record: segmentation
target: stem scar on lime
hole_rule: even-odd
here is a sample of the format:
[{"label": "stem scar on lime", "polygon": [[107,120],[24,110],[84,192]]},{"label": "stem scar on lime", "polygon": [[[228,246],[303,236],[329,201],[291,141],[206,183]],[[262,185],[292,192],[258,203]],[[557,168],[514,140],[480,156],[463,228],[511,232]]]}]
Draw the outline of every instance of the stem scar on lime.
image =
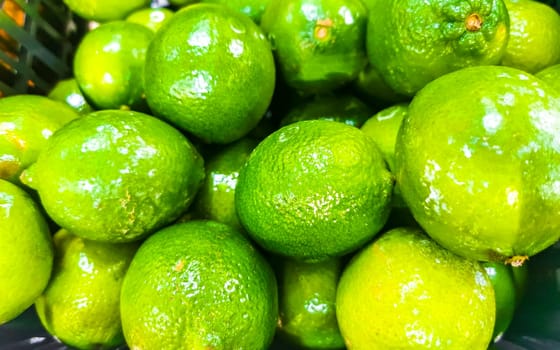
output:
[{"label": "stem scar on lime", "polygon": [[482,27],[483,23],[483,20],[481,16],[477,13],[471,13],[465,20],[465,26],[468,31],[473,32],[479,31]]},{"label": "stem scar on lime", "polygon": [[526,255],[522,255],[524,256],[515,255],[517,256],[513,256],[505,260],[505,265],[509,264],[513,267],[519,267],[523,265],[525,261],[526,261],[530,258]]},{"label": "stem scar on lime", "polygon": [[314,31],[314,37],[318,40],[327,40],[330,38],[331,34],[330,28],[333,26],[333,21],[329,18],[325,18],[327,19],[319,19],[316,21],[316,25]]}]

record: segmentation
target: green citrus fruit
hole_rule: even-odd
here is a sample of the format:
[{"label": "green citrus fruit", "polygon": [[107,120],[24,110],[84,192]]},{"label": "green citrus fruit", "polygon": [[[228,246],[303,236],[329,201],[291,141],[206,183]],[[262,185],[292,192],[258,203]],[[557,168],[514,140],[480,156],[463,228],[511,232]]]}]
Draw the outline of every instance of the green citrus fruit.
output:
[{"label": "green citrus fruit", "polygon": [[400,103],[384,109],[375,114],[364,123],[361,129],[364,133],[371,137],[380,150],[391,171],[395,171],[395,146],[398,132],[403,120],[408,112],[408,103]]},{"label": "green citrus fruit", "polygon": [[156,118],[137,112],[106,110],[89,114],[66,125],[51,137],[35,164],[25,170],[21,177],[24,183],[37,190],[44,206],[50,217],[62,227],[83,238],[102,241],[121,242],[136,240],[177,219],[190,205],[204,176],[203,160],[188,140],[174,128]]},{"label": "green citrus fruit", "polygon": [[359,96],[372,101],[383,106],[389,106],[399,102],[407,101],[411,98],[396,93],[383,79],[377,70],[368,64],[359,74],[353,84],[354,88]]},{"label": "green citrus fruit", "polygon": [[268,264],[253,246],[236,230],[224,224],[210,221],[192,221],[168,227],[149,237],[141,246],[134,258],[124,279],[121,296],[121,313],[123,329],[128,346],[133,349],[265,349],[271,344],[277,321],[277,288],[274,273]]},{"label": "green citrus fruit", "polygon": [[342,273],[336,297],[336,309],[340,330],[345,340],[347,348],[356,350],[429,349],[486,350],[491,339],[495,318],[495,299],[492,285],[482,266],[474,261],[460,257],[440,246],[417,229],[397,228],[385,233],[354,256]]},{"label": "green citrus fruit", "polygon": [[315,96],[311,99],[302,102],[293,106],[280,122],[281,127],[293,123],[297,121],[321,119],[341,122],[351,126],[360,127],[373,114],[373,110],[367,105],[359,99],[349,94],[334,94],[332,95],[323,95]]},{"label": "green citrus fruit", "polygon": [[2,230],[0,236],[0,284],[3,288],[0,288],[0,325],[12,320],[31,306],[46,287],[51,274],[54,252],[51,238],[47,224],[38,206],[24,190],[0,178],[0,226]]},{"label": "green citrus fruit", "polygon": [[558,91],[560,91],[560,64],[557,64],[544,69],[535,74],[536,77],[539,78],[555,88]]},{"label": "green citrus fruit", "polygon": [[365,42],[367,15],[367,10],[361,0],[327,0],[323,1],[301,0],[288,0],[286,1],[272,1],[266,8],[261,21],[261,26],[267,34],[275,52],[277,63],[287,84],[291,87],[304,92],[323,92],[331,90],[355,79],[360,71],[365,67],[367,60],[365,49]]},{"label": "green citrus fruit", "polygon": [[122,1],[104,0],[62,0],[70,9],[81,17],[87,20],[91,20],[101,22],[111,21],[123,19],[130,13],[137,9],[151,5],[150,4],[151,0],[126,0]]},{"label": "green citrus fruit", "polygon": [[560,236],[560,214],[557,209],[560,205],[560,174],[555,166],[560,160],[560,93],[538,79],[520,70],[508,67],[487,66],[466,68],[443,76],[429,84],[414,97],[398,135],[396,147],[396,178],[402,195],[417,221],[429,235],[445,247],[460,255],[484,261],[506,261],[516,265],[557,241]]},{"label": "green citrus fruit", "polygon": [[216,221],[227,224],[237,229],[242,229],[242,225],[239,221],[235,207],[234,196],[240,169],[244,164],[252,150],[257,145],[257,141],[249,138],[244,138],[227,146],[213,155],[206,158],[205,166],[206,176],[204,181],[199,190],[192,206],[194,212],[197,217]]},{"label": "green citrus fruit", "polygon": [[219,3],[227,6],[247,16],[252,19],[255,23],[259,24],[262,16],[267,6],[272,0],[207,0],[202,0],[199,2],[214,3]]},{"label": "green citrus fruit", "polygon": [[84,95],[80,89],[77,82],[74,78],[70,78],[59,81],[48,94],[48,98],[58,101],[63,102],[76,111],[79,115],[87,114],[94,111],[94,108],[89,104]]},{"label": "green citrus fruit", "polygon": [[155,32],[174,15],[174,11],[167,8],[144,8],[135,11],[126,17],[126,21],[137,23],[145,26]]},{"label": "green citrus fruit", "polygon": [[558,45],[558,39],[560,36],[560,15],[550,6],[536,1],[528,0],[507,0],[505,1],[510,17],[510,36],[505,53],[501,63],[504,65],[520,69],[533,74],[549,66],[560,63],[560,45]]},{"label": "green citrus fruit", "polygon": [[[398,132],[404,118],[408,112],[408,104],[402,103],[384,109],[380,111],[366,121],[361,129],[366,135],[370,136],[376,145],[380,150],[391,172],[395,172],[395,146]],[[393,207],[407,207],[401,195],[398,184],[393,187],[393,194],[392,201]]]},{"label": "green citrus fruit", "polygon": [[0,178],[19,184],[19,176],[23,170],[36,161],[39,153],[53,133],[65,124],[78,117],[77,113],[61,102],[51,100],[45,97],[33,95],[17,95],[0,99]]},{"label": "green citrus fruit", "polygon": [[397,93],[412,96],[429,82],[442,75],[467,66],[498,64],[502,60],[508,40],[509,19],[507,10],[503,0],[484,0],[478,1],[458,0],[454,1],[442,0],[433,1],[415,0],[392,0],[388,1],[374,1],[370,7],[367,37],[367,50],[370,63],[377,70],[384,81]]},{"label": "green citrus fruit", "polygon": [[48,332],[64,343],[79,349],[96,349],[109,348],[124,344],[119,311],[121,285],[130,262],[138,246],[136,243],[114,244],[84,240],[63,229],[57,232],[54,237],[55,252],[54,269],[48,286],[35,303],[36,310],[42,324]]},{"label": "green citrus fruit", "polygon": [[153,37],[153,31],[137,23],[122,21],[117,21],[103,24],[86,34],[79,44],[75,54],[73,72],[81,90],[96,109],[126,109],[143,110],[147,107],[144,95],[144,64],[148,46]]},{"label": "green citrus fruit", "polygon": [[342,123],[324,120],[313,120],[293,123],[277,130],[257,145],[240,171],[235,194],[235,203],[240,221],[251,236],[266,249],[279,254],[309,261],[317,261],[345,254],[358,248],[378,233],[389,215],[393,181],[378,149],[369,138],[359,129]]},{"label": "green citrus fruit", "polygon": [[169,0],[170,5],[177,7],[182,7],[195,3],[199,2],[199,0]]},{"label": "green citrus fruit", "polygon": [[513,279],[512,267],[499,262],[484,262],[482,265],[489,277],[494,289],[496,308],[496,317],[493,334],[492,336],[493,342],[499,341],[507,330],[513,318],[516,305],[517,293],[515,283]]},{"label": "green citrus fruit", "polygon": [[342,268],[342,259],[334,258],[318,263],[307,263],[286,259],[282,260],[282,268],[279,293],[279,308],[280,316],[278,330],[279,335],[295,346],[307,349],[344,349],[344,341],[339,331],[337,322],[335,301],[338,282]]},{"label": "green citrus fruit", "polygon": [[527,291],[528,286],[529,272],[529,267],[532,263],[526,262],[522,266],[512,267],[511,271],[512,271],[513,280],[515,285],[516,291],[516,306],[519,306],[523,300]]},{"label": "green citrus fruit", "polygon": [[215,4],[195,4],[179,10],[164,27],[159,30],[148,51],[146,61],[146,95],[149,106],[156,115],[210,143],[229,143],[241,138],[257,125],[266,111],[271,100],[275,82],[275,70],[273,56],[268,42],[258,26],[247,17],[223,5]]}]

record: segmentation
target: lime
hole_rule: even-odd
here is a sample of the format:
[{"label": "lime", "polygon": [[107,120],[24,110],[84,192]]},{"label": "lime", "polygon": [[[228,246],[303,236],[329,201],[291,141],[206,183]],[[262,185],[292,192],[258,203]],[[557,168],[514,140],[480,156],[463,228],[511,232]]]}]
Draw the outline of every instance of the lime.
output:
[{"label": "lime", "polygon": [[546,82],[553,87],[558,91],[560,91],[560,64],[557,64],[544,69],[535,74],[536,77],[541,79]]},{"label": "lime", "polygon": [[284,1],[272,1],[266,8],[261,21],[261,26],[268,36],[274,49],[278,65],[287,84],[292,87],[303,92],[323,92],[331,90],[355,79],[360,71],[365,67],[367,60],[365,46],[367,11],[361,0],[288,0]]},{"label": "lime", "polygon": [[382,79],[396,92],[403,95],[412,96],[429,82],[440,76],[464,67],[478,65],[490,65],[500,63],[508,41],[509,19],[507,10],[503,0],[484,0],[478,1],[458,0],[454,1],[440,0],[435,1],[413,0],[392,0],[388,1],[373,1],[370,7],[367,35],[367,50],[370,63],[379,73]]},{"label": "lime", "polygon": [[280,122],[281,126],[303,120],[310,120],[319,119],[336,121],[344,123],[351,126],[360,127],[373,113],[373,109],[359,99],[349,94],[333,94],[331,95],[321,95],[315,96],[311,99],[302,102],[293,106]]},{"label": "lime", "polygon": [[486,66],[466,68],[443,76],[429,84],[414,97],[399,132],[396,147],[396,178],[402,195],[417,221],[429,235],[445,247],[460,255],[484,261],[505,261],[519,266],[526,259],[556,242],[560,236],[560,214],[557,209],[560,205],[560,174],[555,166],[560,160],[560,92],[527,73],[510,67]]},{"label": "lime", "polygon": [[126,0],[122,1],[104,0],[63,0],[64,3],[74,12],[86,20],[90,20],[102,22],[124,19],[127,15],[137,9],[151,5],[150,4],[151,0]]},{"label": "lime", "polygon": [[74,59],[74,74],[81,90],[96,109],[129,109],[142,110],[146,108],[146,103],[144,97],[144,64],[147,48],[154,35],[152,31],[144,26],[137,23],[122,21],[116,21],[101,25],[95,29],[87,33],[78,45]]},{"label": "lime", "polygon": [[361,128],[361,130],[373,140],[381,152],[391,171],[395,171],[395,146],[398,132],[403,120],[408,112],[408,103],[401,103],[386,108],[380,111],[367,120]]},{"label": "lime", "polygon": [[342,260],[338,257],[317,263],[310,263],[300,262],[289,259],[284,259],[282,265],[282,277],[280,281],[279,298],[279,308],[280,314],[278,334],[292,344],[302,348],[311,349],[344,349],[344,341],[339,331],[336,316],[336,308],[335,303],[337,286],[342,268]]},{"label": "lime", "polygon": [[128,346],[132,349],[265,349],[271,344],[277,321],[277,288],[274,273],[266,261],[240,233],[225,224],[209,221],[191,221],[167,227],[149,237],[141,246],[134,258],[124,279],[121,296],[121,311],[123,330]]},{"label": "lime", "polygon": [[258,26],[247,17],[223,5],[215,4],[194,4],[178,11],[165,26],[160,29],[149,48],[146,59],[146,93],[148,104],[155,114],[209,143],[229,143],[241,138],[257,125],[268,108],[273,94],[275,79],[275,67],[270,45]]},{"label": "lime", "polygon": [[188,140],[175,129],[158,119],[139,112],[106,110],[86,115],[66,125],[51,137],[35,164],[25,170],[21,177],[24,183],[37,190],[44,206],[49,215],[56,223],[83,238],[102,241],[123,242],[140,239],[178,218],[190,205],[204,176],[203,160]]},{"label": "lime", "polygon": [[51,100],[45,97],[33,95],[17,95],[0,99],[0,178],[18,184],[20,183],[18,177],[24,169],[36,161],[39,153],[53,133],[65,124],[78,117],[77,113],[63,103]]},{"label": "lime", "polygon": [[0,325],[6,323],[15,318],[33,304],[38,296],[42,293],[50,279],[54,253],[51,238],[47,224],[37,205],[25,191],[7,181],[0,179],[0,226],[2,230],[0,236],[0,263],[3,268],[0,271],[0,301]]},{"label": "lime", "polygon": [[206,174],[205,180],[200,188],[192,206],[196,217],[206,219],[212,220],[227,224],[237,229],[242,230],[235,207],[234,196],[240,169],[244,164],[252,150],[257,145],[257,141],[249,138],[244,138],[226,146],[215,154],[206,158],[205,170]]},{"label": "lime", "polygon": [[255,23],[259,24],[262,16],[267,6],[272,0],[202,0],[199,2],[214,3],[219,3],[227,6],[247,16],[252,19]]},{"label": "lime", "polygon": [[137,23],[145,26],[155,32],[165,23],[168,22],[171,17],[174,13],[173,11],[167,8],[144,8],[135,11],[126,17],[126,21]]},{"label": "lime", "polygon": [[529,272],[529,267],[532,263],[526,262],[522,266],[512,267],[511,271],[512,271],[513,280],[515,285],[516,291],[516,306],[519,306],[523,300],[527,291],[528,286]]},{"label": "lime", "polygon": [[496,312],[496,319],[492,336],[493,342],[499,341],[507,330],[513,318],[516,305],[517,294],[516,290],[516,286],[513,279],[512,267],[499,262],[484,262],[482,265],[489,277],[495,292]]},{"label": "lime", "polygon": [[385,233],[354,256],[343,272],[339,284],[336,299],[336,311],[340,329],[348,348],[357,350],[426,349],[440,348],[444,349],[486,350],[490,342],[495,319],[495,299],[491,282],[484,270],[477,262],[460,257],[441,247],[417,229],[397,228]]},{"label": "lime", "polygon": [[528,0],[507,0],[505,1],[510,17],[510,37],[507,46],[506,51],[501,63],[504,65],[520,69],[530,73],[535,73],[549,66],[560,63],[560,45],[558,45],[558,39],[560,36],[560,15],[550,6],[536,1]]},{"label": "lime", "polygon": [[[404,118],[408,112],[408,104],[402,103],[384,109],[380,111],[366,121],[361,130],[372,139],[381,152],[385,161],[388,165],[389,171],[395,172],[395,146],[398,132]],[[392,207],[407,207],[401,195],[398,184],[393,187]]]},{"label": "lime", "polygon": [[73,77],[68,79],[60,80],[53,88],[48,94],[48,98],[65,103],[72,108],[79,114],[87,114],[94,111],[94,108],[89,104],[84,95],[80,89],[77,82]]},{"label": "lime", "polygon": [[199,2],[199,0],[168,0],[170,5],[177,7],[182,7],[195,3]]},{"label": "lime", "polygon": [[138,245],[136,243],[114,244],[84,240],[63,229],[57,232],[54,237],[55,252],[54,269],[48,286],[35,303],[36,310],[42,324],[48,332],[66,344],[81,349],[97,349],[114,347],[124,343],[120,319],[119,305],[122,281]]},{"label": "lime", "polygon": [[235,204],[240,221],[253,239],[267,250],[286,256],[308,261],[318,261],[348,253],[358,248],[378,233],[389,215],[392,186],[392,178],[384,163],[380,152],[370,139],[359,129],[342,123],[324,120],[312,120],[293,123],[281,128],[270,135],[257,145],[240,171],[235,194]]},{"label": "lime", "polygon": [[383,79],[377,70],[368,64],[359,74],[353,84],[356,91],[359,96],[365,98],[363,99],[371,100],[375,103],[387,107],[396,103],[401,102],[408,101],[410,97],[397,94]]}]

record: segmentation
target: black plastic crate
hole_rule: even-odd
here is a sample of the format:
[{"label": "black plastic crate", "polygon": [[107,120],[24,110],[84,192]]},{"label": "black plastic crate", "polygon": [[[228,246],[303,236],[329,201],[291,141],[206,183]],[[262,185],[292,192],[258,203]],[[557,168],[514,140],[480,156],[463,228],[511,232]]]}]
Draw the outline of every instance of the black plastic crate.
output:
[{"label": "black plastic crate", "polygon": [[0,97],[20,93],[43,94],[49,91],[56,82],[71,75],[72,56],[77,43],[84,32],[84,23],[74,16],[61,0],[0,0]]}]

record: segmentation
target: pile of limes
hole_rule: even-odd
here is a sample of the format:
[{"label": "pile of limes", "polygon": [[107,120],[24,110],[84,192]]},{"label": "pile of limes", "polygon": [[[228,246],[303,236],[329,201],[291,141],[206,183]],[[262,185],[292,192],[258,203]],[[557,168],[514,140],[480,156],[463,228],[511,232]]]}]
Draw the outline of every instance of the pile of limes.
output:
[{"label": "pile of limes", "polygon": [[67,6],[92,25],[76,48],[72,78],[59,82],[47,96],[18,95],[0,99],[0,324],[7,323],[33,305],[45,329],[64,344],[81,349],[112,348],[125,345],[132,349],[260,349],[279,348],[332,349],[486,349],[505,334],[526,288],[529,259],[560,240],[560,15],[549,5],[530,0],[297,0],[173,1],[166,7],[149,7],[149,0],[64,0]]}]

